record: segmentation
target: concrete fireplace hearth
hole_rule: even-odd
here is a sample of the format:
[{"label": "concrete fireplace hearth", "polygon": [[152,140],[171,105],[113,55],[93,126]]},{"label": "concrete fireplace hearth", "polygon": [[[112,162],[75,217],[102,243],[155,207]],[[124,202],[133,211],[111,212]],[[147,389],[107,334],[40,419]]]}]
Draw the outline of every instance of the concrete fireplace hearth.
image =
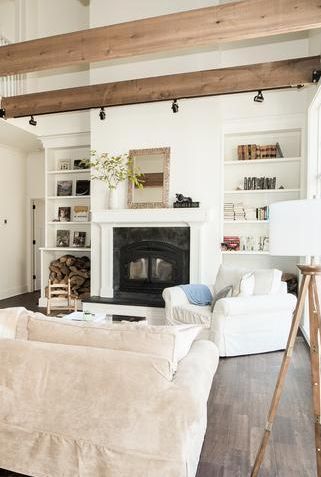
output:
[{"label": "concrete fireplace hearth", "polygon": [[[119,266],[115,259],[115,245],[122,239],[122,246],[126,245],[126,233],[120,235],[119,230],[122,228],[135,231],[134,235],[139,236],[139,227],[146,232],[142,235],[147,239],[140,242],[149,246],[157,238],[157,228],[163,228],[169,231],[168,247],[174,250],[179,246],[183,236],[188,237],[189,245],[181,245],[183,254],[187,252],[189,277],[185,275],[185,282],[202,283],[202,277],[202,226],[211,220],[212,214],[210,210],[200,209],[126,209],[104,210],[93,212],[92,221],[92,297],[83,303],[83,308],[92,312],[103,312],[113,314],[123,314],[129,316],[145,316],[151,323],[161,323],[164,318],[164,305],[161,295],[160,286],[154,286],[159,296],[152,300],[153,294],[147,293],[145,301],[143,293],[123,295],[119,291],[119,271],[114,268]],[[168,261],[159,260],[163,267],[170,266],[170,253]],[[161,229],[159,234],[160,240],[164,240],[164,234]],[[149,237],[149,227],[154,234]],[[182,280],[182,276],[177,275],[177,280]],[[184,234],[182,228],[186,229],[188,233]],[[180,239],[175,243],[175,235]],[[164,289],[168,282],[164,279]],[[169,274],[167,278],[173,276]],[[153,287],[153,283],[148,284]]]}]

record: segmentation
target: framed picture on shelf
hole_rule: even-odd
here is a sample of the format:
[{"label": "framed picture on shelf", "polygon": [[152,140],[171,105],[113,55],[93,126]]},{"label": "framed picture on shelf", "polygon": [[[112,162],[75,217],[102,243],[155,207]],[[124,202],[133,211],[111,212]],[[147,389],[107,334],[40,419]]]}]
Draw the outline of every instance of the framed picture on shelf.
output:
[{"label": "framed picture on shelf", "polygon": [[63,170],[70,170],[71,165],[71,161],[69,159],[65,159],[63,160],[59,160],[58,165],[58,169],[62,171]]},{"label": "framed picture on shelf", "polygon": [[72,196],[72,181],[58,181],[57,184],[57,196]]},{"label": "framed picture on shelf", "polygon": [[56,246],[59,247],[65,247],[63,248],[69,247],[70,243],[70,231],[68,230],[57,230],[56,242]]},{"label": "framed picture on shelf", "polygon": [[90,163],[89,159],[75,159],[73,162],[73,169],[78,170],[89,169],[90,167]]},{"label": "framed picture on shelf", "polygon": [[70,222],[71,218],[71,207],[59,207],[58,210],[58,218],[60,222]]},{"label": "framed picture on shelf", "polygon": [[73,246],[76,247],[80,247],[84,248],[86,243],[86,232],[79,232],[75,231],[73,237]]},{"label": "framed picture on shelf", "polygon": [[90,194],[90,180],[77,180],[76,183],[76,196],[89,196]]},{"label": "framed picture on shelf", "polygon": [[73,220],[76,222],[88,222],[89,220],[89,207],[87,206],[82,206],[78,205],[80,206],[74,206],[73,215]]}]

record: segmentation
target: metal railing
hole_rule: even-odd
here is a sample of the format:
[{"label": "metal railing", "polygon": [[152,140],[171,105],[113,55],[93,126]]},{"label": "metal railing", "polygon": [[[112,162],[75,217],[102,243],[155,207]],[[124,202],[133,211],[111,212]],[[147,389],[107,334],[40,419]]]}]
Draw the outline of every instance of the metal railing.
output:
[{"label": "metal railing", "polygon": [[[24,93],[24,75],[11,75],[13,76],[0,77],[0,96],[7,97],[18,95]],[[0,32],[0,47],[5,46],[11,43],[9,40],[7,40]]]}]

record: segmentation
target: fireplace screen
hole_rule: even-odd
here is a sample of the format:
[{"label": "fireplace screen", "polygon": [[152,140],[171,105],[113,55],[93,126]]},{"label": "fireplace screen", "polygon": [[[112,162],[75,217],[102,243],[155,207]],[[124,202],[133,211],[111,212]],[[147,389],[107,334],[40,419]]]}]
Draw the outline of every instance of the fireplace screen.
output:
[{"label": "fireplace screen", "polygon": [[[137,260],[129,262],[129,280],[146,280],[150,277],[151,281],[167,282],[173,280],[173,264],[161,258],[141,258]],[[151,270],[151,273],[148,271]]]},{"label": "fireplace screen", "polygon": [[173,279],[173,264],[170,263],[163,259],[158,258],[156,259],[152,259],[152,281],[157,280],[162,282],[166,282],[174,280]]}]

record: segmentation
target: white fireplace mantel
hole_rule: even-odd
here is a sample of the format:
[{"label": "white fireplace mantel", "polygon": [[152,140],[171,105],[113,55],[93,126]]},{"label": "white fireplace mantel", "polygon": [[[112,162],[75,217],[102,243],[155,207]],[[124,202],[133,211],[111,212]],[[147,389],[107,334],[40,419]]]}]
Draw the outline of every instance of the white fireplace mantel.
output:
[{"label": "white fireplace mantel", "polygon": [[212,221],[213,214],[212,210],[197,208],[166,208],[162,209],[117,209],[96,211],[92,213],[92,223],[99,228],[99,247],[95,247],[98,253],[93,254],[92,261],[92,269],[99,273],[98,286],[100,297],[113,297],[113,228],[118,227],[190,227],[190,281],[199,284],[202,280],[201,265],[202,261],[201,257],[202,249],[202,226],[206,223]]},{"label": "white fireplace mantel", "polygon": [[165,208],[161,209],[114,209],[97,211],[92,213],[92,222],[102,224],[117,224],[117,226],[125,226],[132,224],[144,226],[146,224],[157,224],[158,226],[170,224],[183,225],[189,225],[193,223],[198,223],[200,224],[209,221],[212,214],[211,210],[196,208]]}]

